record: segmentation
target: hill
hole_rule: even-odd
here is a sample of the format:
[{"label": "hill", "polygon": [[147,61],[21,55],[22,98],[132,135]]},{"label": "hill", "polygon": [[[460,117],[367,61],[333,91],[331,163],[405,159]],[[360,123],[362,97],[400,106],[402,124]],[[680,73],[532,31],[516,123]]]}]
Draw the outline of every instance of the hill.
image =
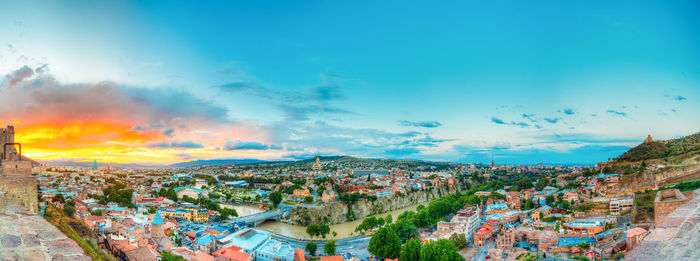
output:
[{"label": "hill", "polygon": [[169,165],[168,167],[178,168],[182,168],[198,166],[207,165],[230,164],[240,164],[263,163],[267,163],[268,161],[261,160],[255,159],[218,159],[216,160],[200,160],[184,162],[177,163]]},{"label": "hill", "polygon": [[677,163],[697,155],[700,155],[700,133],[697,133],[679,138],[666,141],[646,141],[630,149],[619,157],[614,160],[617,162],[629,162],[652,161],[657,161],[671,163]]},{"label": "hill", "polygon": [[45,210],[44,217],[46,220],[57,228],[69,238],[77,243],[83,250],[87,256],[94,260],[116,261],[117,260],[100,248],[97,243],[98,239],[90,228],[80,219],[66,216],[62,210],[57,208],[50,203]]},{"label": "hill", "polygon": [[318,157],[313,157],[306,159],[298,161],[296,162],[303,163],[316,162],[316,158],[318,158],[322,161],[349,161],[358,160],[358,158],[356,158],[348,156],[316,156]]},{"label": "hill", "polygon": [[[605,168],[603,171],[624,174],[621,178],[619,183],[609,188],[609,193],[616,193],[658,186],[668,185],[700,178],[700,133],[697,133],[683,137],[666,141],[653,141],[649,138],[643,143],[629,150],[614,160],[610,166]],[[649,166],[653,163],[660,164],[655,166]]]},{"label": "hill", "polygon": [[[150,164],[128,163],[108,163],[98,162],[98,167],[103,167],[108,166],[112,168],[119,169],[136,169],[159,168],[165,167],[167,166],[156,164]],[[88,168],[92,168],[94,165],[94,161],[78,161],[56,160],[41,160],[40,163],[53,166],[75,167]]]}]

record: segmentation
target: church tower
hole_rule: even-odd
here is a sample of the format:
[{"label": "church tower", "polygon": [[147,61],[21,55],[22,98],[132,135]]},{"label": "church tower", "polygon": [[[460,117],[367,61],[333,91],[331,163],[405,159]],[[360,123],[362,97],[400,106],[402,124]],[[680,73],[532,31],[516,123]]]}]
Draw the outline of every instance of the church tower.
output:
[{"label": "church tower", "polygon": [[315,160],[315,162],[312,166],[313,171],[314,170],[318,170],[322,169],[322,166],[320,162],[320,158],[317,156]]},{"label": "church tower", "polygon": [[653,141],[653,140],[650,134],[649,134],[645,140],[644,143],[652,143]]}]

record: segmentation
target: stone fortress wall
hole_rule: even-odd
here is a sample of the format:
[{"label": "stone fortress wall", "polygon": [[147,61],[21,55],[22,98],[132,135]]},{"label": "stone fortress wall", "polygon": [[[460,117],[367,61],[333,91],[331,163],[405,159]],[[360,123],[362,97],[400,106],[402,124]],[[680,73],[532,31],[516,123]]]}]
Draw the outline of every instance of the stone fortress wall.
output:
[{"label": "stone fortress wall", "polygon": [[8,153],[2,148],[5,143],[14,143],[14,126],[9,126],[5,128],[0,128],[0,152],[10,156],[0,158],[0,260],[91,260],[90,257],[84,255],[83,249],[75,242],[69,238],[42,217],[38,215],[37,180],[32,174],[32,162],[26,158],[22,159],[20,153],[13,147],[7,146]]},{"label": "stone fortress wall", "polygon": [[658,192],[654,202],[655,225],[659,226],[663,224],[669,214],[679,207],[687,203],[691,199],[689,199],[677,189],[666,189]]},{"label": "stone fortress wall", "polygon": [[0,213],[3,213],[8,206],[18,206],[24,208],[30,212],[34,213],[38,213],[37,181],[35,177],[31,175],[32,162],[28,160],[23,160],[17,151],[14,146],[4,146],[5,144],[14,143],[14,127],[8,124],[7,128],[0,128],[0,152],[2,153],[0,157]]}]

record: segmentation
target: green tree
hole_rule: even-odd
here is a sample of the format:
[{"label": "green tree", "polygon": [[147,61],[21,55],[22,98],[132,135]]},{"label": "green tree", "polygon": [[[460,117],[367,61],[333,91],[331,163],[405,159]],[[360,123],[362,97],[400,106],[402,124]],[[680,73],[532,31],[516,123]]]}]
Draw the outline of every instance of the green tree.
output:
[{"label": "green tree", "polygon": [[432,219],[428,209],[422,209],[416,213],[416,215],[414,219],[414,223],[417,227],[421,228],[425,228],[431,225],[432,225]]},{"label": "green tree", "polygon": [[65,214],[68,216],[72,217],[75,213],[75,205],[65,204],[63,209]]},{"label": "green tree", "polygon": [[182,261],[186,260],[184,258],[180,256],[176,256],[171,254],[168,252],[163,251],[161,255],[161,261]]},{"label": "green tree", "polygon": [[275,208],[281,203],[282,199],[282,193],[275,191],[276,192],[272,192],[269,197],[270,200],[273,204]]},{"label": "green tree", "polygon": [[521,203],[523,211],[524,210],[529,210],[534,208],[535,206],[534,202],[531,198],[527,200],[523,200]]},{"label": "green tree", "polygon": [[589,246],[589,244],[585,242],[583,242],[579,245],[583,250],[587,250]]},{"label": "green tree", "polygon": [[318,225],[316,224],[309,224],[311,225],[307,226],[306,233],[310,235],[310,237],[314,238],[315,236],[319,235],[320,231],[320,229]]},{"label": "green tree", "polygon": [[385,222],[384,223],[388,225],[388,224],[392,224],[393,220],[393,218],[391,214],[388,214],[384,219]]},{"label": "green tree", "polygon": [[304,201],[306,203],[312,203],[314,198],[312,197],[314,196],[305,196]]},{"label": "green tree", "polygon": [[371,216],[364,219],[363,220],[360,225],[357,226],[355,230],[357,232],[362,232],[373,229],[373,228],[377,227],[379,223],[378,219],[375,216]]},{"label": "green tree", "polygon": [[413,238],[409,240],[401,247],[399,259],[401,261],[412,261],[419,260],[420,256],[421,248],[422,246],[420,240],[415,238]]},{"label": "green tree", "polygon": [[311,256],[315,256],[316,254],[317,248],[317,244],[312,241],[311,241],[307,243],[305,249]]},{"label": "green tree", "polygon": [[396,223],[392,224],[393,227],[397,234],[400,238],[402,242],[404,242],[409,239],[418,236],[418,228],[412,223],[404,219],[399,219]]},{"label": "green tree", "polygon": [[393,229],[392,226],[386,226],[381,228],[374,234],[370,240],[369,244],[368,251],[374,255],[383,259],[390,258],[398,258],[400,254],[401,242],[400,238]]},{"label": "green tree", "polygon": [[461,256],[459,255],[458,250],[455,246],[452,240],[440,239],[436,241],[429,241],[421,247],[420,258],[421,261],[443,261],[441,260],[453,261],[462,260]]},{"label": "green tree", "polygon": [[162,188],[159,190],[158,191],[158,196],[166,197],[167,198],[173,201],[178,201],[178,197],[176,191],[171,187],[168,188]]},{"label": "green tree", "polygon": [[449,239],[453,241],[455,246],[459,249],[465,248],[467,245],[467,241],[464,233],[456,233],[451,235]]},{"label": "green tree", "polygon": [[156,212],[156,208],[152,206],[152,207],[149,208],[148,211],[149,214],[154,214]]},{"label": "green tree", "polygon": [[53,202],[56,202],[65,203],[65,199],[63,195],[61,194],[56,194],[52,199]]},{"label": "green tree", "polygon": [[542,189],[550,184],[550,178],[543,178],[539,180],[538,179],[537,185],[536,183],[535,188],[537,191],[541,191]]},{"label": "green tree", "polygon": [[220,213],[221,219],[227,219],[231,217],[237,217],[238,215],[237,211],[235,209],[229,208],[225,208],[225,207],[223,208],[219,208],[221,209],[217,211]]},{"label": "green tree", "polygon": [[327,224],[323,224],[319,226],[319,232],[322,237],[325,238],[325,237],[329,232],[330,234],[330,228]]},{"label": "green tree", "polygon": [[504,200],[506,199],[506,195],[500,193],[493,191],[495,192],[491,192],[487,198],[496,199]]},{"label": "green tree", "polygon": [[561,206],[562,210],[563,209],[569,210],[570,209],[570,205],[569,201],[564,201],[566,200],[562,201]]},{"label": "green tree", "polygon": [[330,256],[335,255],[336,251],[336,243],[334,239],[330,239],[324,243],[324,252],[328,255]]},{"label": "green tree", "polygon": [[550,196],[549,194],[546,198],[546,201],[548,205],[552,205],[555,201],[555,200],[554,196],[550,194]]},{"label": "green tree", "polygon": [[95,216],[102,216],[102,209],[98,209],[94,211],[93,214]]}]

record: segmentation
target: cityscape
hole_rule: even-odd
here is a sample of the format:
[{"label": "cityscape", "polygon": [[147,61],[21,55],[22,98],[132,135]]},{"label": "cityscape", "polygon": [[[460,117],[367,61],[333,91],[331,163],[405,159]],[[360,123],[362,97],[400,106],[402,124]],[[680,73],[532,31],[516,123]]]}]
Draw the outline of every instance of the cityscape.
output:
[{"label": "cityscape", "polygon": [[700,5],[694,2],[594,3],[585,1],[540,3],[428,2],[217,2],[104,2],[58,1],[49,3],[0,2],[0,8],[0,114],[0,259],[5,260],[268,261],[495,260],[700,260],[700,23],[696,18]]}]

